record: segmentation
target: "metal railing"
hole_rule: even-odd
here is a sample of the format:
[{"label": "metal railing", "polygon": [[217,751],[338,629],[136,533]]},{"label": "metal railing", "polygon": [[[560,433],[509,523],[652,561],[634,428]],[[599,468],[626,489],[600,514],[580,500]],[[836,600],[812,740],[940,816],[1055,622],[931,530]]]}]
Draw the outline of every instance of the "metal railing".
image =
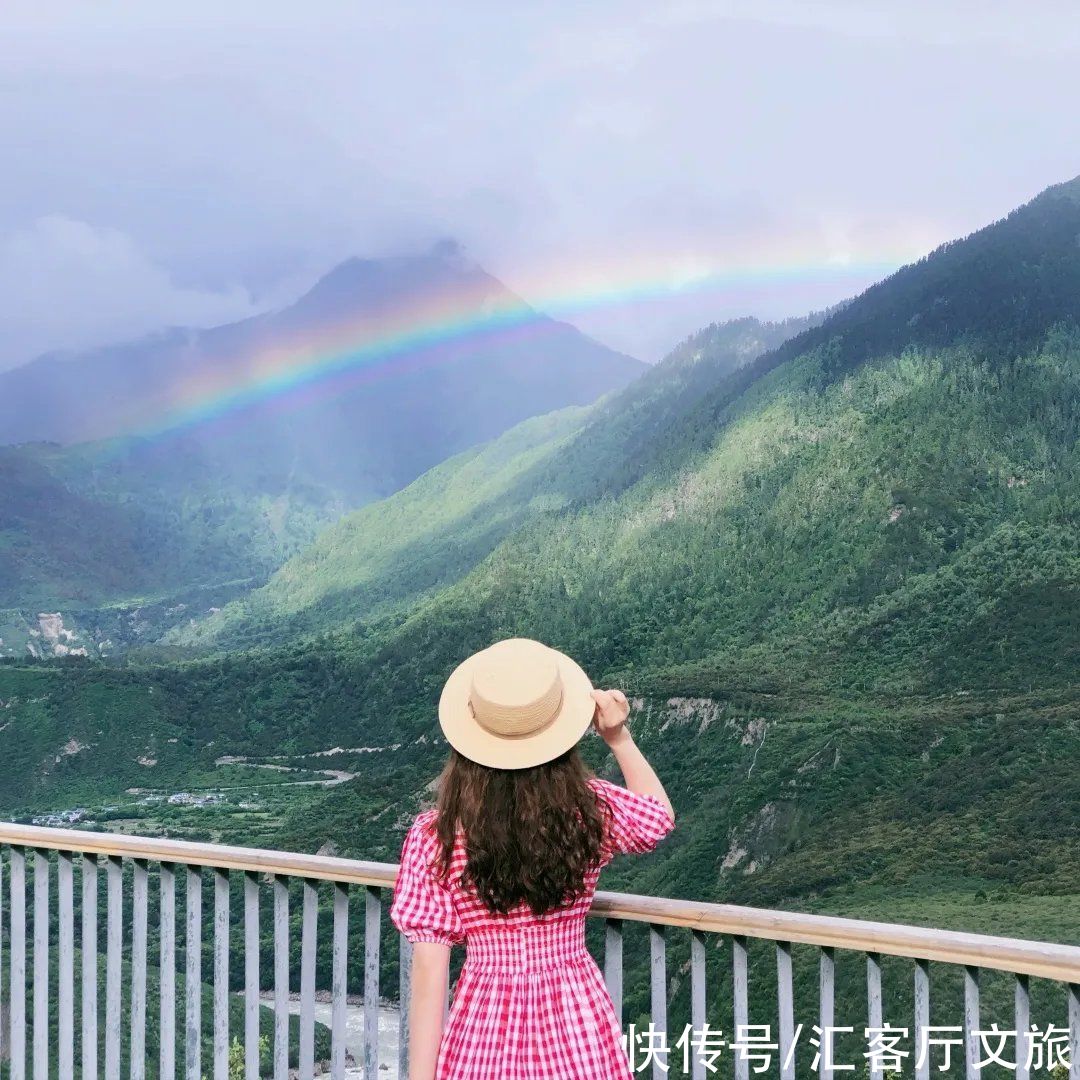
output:
[{"label": "metal railing", "polygon": [[[260,1015],[264,974],[260,969],[260,922],[264,879],[270,883],[272,919],[272,1076],[283,1080],[290,1074],[290,882],[301,893],[298,1063],[301,1080],[314,1077],[316,1062],[315,1014],[320,882],[332,887],[329,1050],[330,1076],[345,1076],[350,892],[363,889],[363,1076],[379,1076],[378,1024],[383,891],[392,888],[398,868],[392,864],[115,834],[0,824],[0,845],[7,845],[7,889],[8,977],[0,992],[9,1020],[0,1027],[11,1080],[27,1077],[27,945],[33,945],[29,1066],[34,1080],[71,1077],[119,1079],[124,1055],[131,1080],[143,1080],[147,1071],[148,980],[151,876],[157,868],[157,1067],[160,1077],[228,1080],[230,1047],[231,873],[243,876],[243,1060],[247,1080],[260,1076]],[[817,947],[819,1026],[830,1029],[835,1016],[835,950],[866,954],[866,1016],[880,1028],[882,1015],[882,956],[912,959],[915,1031],[926,1030],[930,1022],[930,964],[958,965],[964,974],[964,1071],[968,1080],[979,1075],[974,1033],[979,1027],[981,969],[1009,972],[1015,979],[1015,1031],[1029,1032],[1031,978],[1064,984],[1063,1012],[1068,1016],[1072,1080],[1080,1079],[1080,947],[899,925],[615,893],[597,893],[591,914],[604,921],[604,974],[622,1024],[625,923],[648,926],[651,1020],[658,1030],[666,1030],[669,999],[668,932],[681,927],[689,932],[689,1008],[692,1027],[702,1029],[708,1004],[707,939],[729,939],[733,1014],[736,1027],[747,1027],[749,1016],[748,941],[774,942],[779,1066],[782,1080],[795,1078],[792,945]],[[397,1061],[400,1078],[407,1076],[409,943],[399,937],[400,1009]],[[203,937],[209,925],[212,937],[210,1070],[203,1061]],[[177,887],[184,899],[182,1055],[177,1055]],[[99,873],[105,876],[104,1032],[99,1032]],[[203,919],[204,870],[212,880],[212,919]],[[735,1057],[735,1080],[748,1080],[749,1061]],[[654,1079],[667,1075],[659,1055],[651,1066]],[[76,869],[79,877],[78,955],[76,951]],[[32,908],[26,906],[28,869],[33,875]],[[704,1080],[705,1064],[695,1059],[691,1075]],[[931,1066],[927,1059],[914,1075],[928,1080]],[[1028,1080],[1028,1069],[1018,1064],[1015,1076]]]}]

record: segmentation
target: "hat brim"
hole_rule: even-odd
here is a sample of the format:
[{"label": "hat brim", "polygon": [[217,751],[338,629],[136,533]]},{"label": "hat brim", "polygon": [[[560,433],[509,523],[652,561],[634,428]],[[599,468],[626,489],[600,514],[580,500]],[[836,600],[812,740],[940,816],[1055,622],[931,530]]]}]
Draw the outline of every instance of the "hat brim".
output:
[{"label": "hat brim", "polygon": [[595,709],[591,682],[581,667],[567,655],[549,648],[558,665],[563,684],[563,697],[559,713],[546,727],[535,733],[517,736],[500,736],[483,727],[475,718],[469,706],[472,670],[486,650],[472,655],[456,667],[444,684],[439,703],[439,720],[444,736],[453,748],[472,761],[494,768],[513,769],[532,767],[554,759],[575,745],[590,727]]}]

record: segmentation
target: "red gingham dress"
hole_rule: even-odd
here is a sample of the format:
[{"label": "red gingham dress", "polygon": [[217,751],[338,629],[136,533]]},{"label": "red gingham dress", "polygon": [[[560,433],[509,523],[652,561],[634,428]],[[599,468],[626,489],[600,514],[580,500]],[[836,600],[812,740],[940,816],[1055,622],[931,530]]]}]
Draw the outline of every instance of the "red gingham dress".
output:
[{"label": "red gingham dress", "polygon": [[601,869],[617,854],[648,852],[675,827],[663,803],[653,796],[639,795],[599,778],[590,778],[588,782],[612,810],[601,859],[587,874],[584,893],[574,903],[538,918],[524,904],[507,915],[492,914],[459,880],[466,861],[463,836],[458,837],[447,885],[439,882],[429,868],[440,854],[433,809],[417,815],[406,836],[390,914],[394,924],[411,942],[466,943],[466,959],[457,983],[440,1047],[436,1080],[631,1080],[632,1075],[612,1005],[601,974],[585,945],[585,920]]}]

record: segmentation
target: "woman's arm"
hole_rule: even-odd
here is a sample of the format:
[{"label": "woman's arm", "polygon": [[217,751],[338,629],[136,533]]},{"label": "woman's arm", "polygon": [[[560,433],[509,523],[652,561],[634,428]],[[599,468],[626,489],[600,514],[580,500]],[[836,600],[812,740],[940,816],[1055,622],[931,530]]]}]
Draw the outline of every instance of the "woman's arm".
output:
[{"label": "woman's arm", "polygon": [[432,942],[415,942],[412,950],[409,1048],[409,1080],[434,1080],[445,1012],[450,950],[449,946]]},{"label": "woman's arm", "polygon": [[597,731],[604,739],[621,769],[627,788],[634,793],[654,796],[665,805],[673,822],[675,817],[673,807],[661,782],[642,752],[635,743],[626,724],[629,713],[629,704],[625,695],[621,690],[593,690],[593,697],[596,702],[596,710],[593,723]]}]

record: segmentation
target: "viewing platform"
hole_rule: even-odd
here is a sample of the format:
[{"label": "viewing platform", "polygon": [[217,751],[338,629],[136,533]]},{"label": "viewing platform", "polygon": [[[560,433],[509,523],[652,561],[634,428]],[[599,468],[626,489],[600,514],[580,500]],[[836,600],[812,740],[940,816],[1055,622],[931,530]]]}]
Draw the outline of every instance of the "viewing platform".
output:
[{"label": "viewing platform", "polygon": [[[12,1079],[62,1077],[230,1079],[230,1044],[238,1039],[244,1077],[311,1078],[324,1062],[331,1076],[406,1077],[409,1022],[409,946],[383,918],[398,868],[393,864],[107,833],[1,824],[1,1056]],[[600,965],[624,1027],[624,978],[637,973],[648,983],[649,1019],[657,1031],[667,1031],[676,989],[691,1030],[702,1031],[722,980],[726,1040],[753,1025],[770,1025],[774,1056],[767,1075],[793,1080],[814,1053],[796,1020],[826,1032],[840,1024],[908,1026],[915,1043],[931,1028],[931,981],[940,968],[960,969],[963,1015],[934,1022],[962,1026],[951,1076],[979,1077],[981,973],[1009,980],[1013,1027],[1020,1050],[1048,1032],[1032,1029],[1032,989],[1036,980],[1060,1019],[1056,1045],[1071,1053],[1070,1078],[1080,1080],[1080,947],[901,925],[601,891],[590,913],[602,924]],[[715,1073],[696,1055],[685,1074],[677,1067],[674,1029],[670,1047],[637,1075],[750,1078],[753,1061],[725,1049]],[[797,1016],[792,946],[814,950],[813,1017]],[[861,1016],[837,1019],[838,962],[857,957]],[[904,962],[910,1016],[883,1013],[883,968]],[[396,1048],[389,1055],[378,1039],[380,999],[399,1002]],[[361,1053],[346,1052],[349,996],[362,992]],[[329,989],[328,1038],[315,1018],[321,988]],[[922,1080],[942,1073],[928,1058],[916,1065],[903,1071]],[[630,932],[648,937],[647,957],[623,946]],[[1021,1051],[1014,1075],[1021,1080],[1051,1072],[1028,1066]],[[362,976],[350,983],[349,958],[362,948]],[[392,990],[380,985],[386,967],[398,969]],[[260,1025],[269,1025],[273,1032],[260,1052]],[[768,987],[769,1016],[760,1007],[760,988]],[[293,990],[299,990],[298,1019],[290,1017]],[[893,1074],[870,1063],[873,1080]],[[299,979],[289,982],[297,944]],[[861,1064],[836,1074],[863,1077]],[[833,1069],[823,1063],[816,1074],[832,1079]]]}]

